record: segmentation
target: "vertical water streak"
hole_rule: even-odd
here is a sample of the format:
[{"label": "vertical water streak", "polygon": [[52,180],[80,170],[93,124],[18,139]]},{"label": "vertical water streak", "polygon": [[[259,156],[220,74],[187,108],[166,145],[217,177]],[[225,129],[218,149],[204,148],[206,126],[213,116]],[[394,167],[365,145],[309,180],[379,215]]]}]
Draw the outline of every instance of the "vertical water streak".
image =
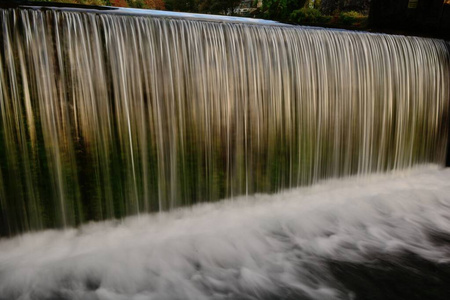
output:
[{"label": "vertical water streak", "polygon": [[424,163],[444,164],[447,144],[450,90],[449,47],[441,40],[286,26],[274,26],[116,15],[61,11],[17,10],[0,10],[0,198],[1,234],[53,227],[73,226],[87,220],[98,220],[145,212],[166,210],[199,202],[262,192],[271,192],[314,183],[321,179],[407,168]]}]

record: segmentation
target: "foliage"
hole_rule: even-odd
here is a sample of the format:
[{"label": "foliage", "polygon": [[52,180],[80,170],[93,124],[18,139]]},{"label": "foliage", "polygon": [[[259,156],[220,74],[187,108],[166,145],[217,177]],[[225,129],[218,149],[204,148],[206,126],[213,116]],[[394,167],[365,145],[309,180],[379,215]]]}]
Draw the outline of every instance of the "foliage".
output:
[{"label": "foliage", "polygon": [[136,8],[146,8],[146,6],[144,2],[144,0],[128,0],[127,2],[129,7]]},{"label": "foliage", "polygon": [[123,7],[128,7],[128,3],[124,0],[108,0],[110,1],[112,6]]},{"label": "foliage", "polygon": [[179,0],[166,0],[165,2],[165,6],[167,10],[174,11],[191,12],[195,12],[197,11],[197,7],[196,0],[187,0],[183,1]]},{"label": "foliage", "polygon": [[[138,8],[149,9],[154,9],[165,10],[165,4],[164,0],[35,0],[38,1],[51,2],[68,3],[75,4],[92,5],[105,6],[126,7]],[[172,0],[175,1],[180,1],[178,0]]]},{"label": "foliage", "polygon": [[339,16],[339,18],[340,22],[344,25],[355,25],[360,24],[366,20],[368,18],[367,17],[358,12],[354,11],[350,11],[348,12],[341,12]]},{"label": "foliage", "polygon": [[84,3],[88,1],[76,0],[32,0],[30,1],[47,2],[52,2],[61,3],[78,4],[85,4],[87,3]]},{"label": "foliage", "polygon": [[198,1],[199,5],[199,9],[200,8],[202,4],[202,7],[207,7],[209,6],[203,4],[203,3],[207,4],[210,3],[209,9],[203,9],[199,11],[201,12],[216,13],[222,13],[226,14],[231,13],[235,7],[239,5],[240,1],[232,0],[208,0],[206,1]]},{"label": "foliage", "polygon": [[176,0],[166,0],[166,6],[167,10],[186,12],[198,12],[202,13],[225,14],[232,14],[234,8],[238,6],[241,0],[188,0],[184,1]]},{"label": "foliage", "polygon": [[294,10],[304,7],[308,0],[263,0],[262,9],[263,13],[263,17],[270,19],[282,21],[288,21],[291,14]]},{"label": "foliage", "polygon": [[[85,0],[83,1],[84,3],[82,4],[91,5],[95,5],[100,6],[105,5],[105,1],[101,0]],[[75,1],[70,1],[73,2],[77,2]],[[65,1],[66,3],[69,1]]]},{"label": "foliage", "polygon": [[322,16],[319,10],[314,8],[304,8],[306,7],[293,11],[290,17],[291,20],[295,22],[302,23],[316,23],[320,21]]},{"label": "foliage", "polygon": [[144,8],[154,9],[161,10],[165,10],[165,4],[164,0],[144,0]]},{"label": "foliage", "polygon": [[[317,0],[313,1],[309,0],[309,4],[310,2],[309,7],[312,8],[318,9],[321,7],[321,3],[322,1],[321,0]],[[312,6],[311,4],[312,2]]]},{"label": "foliage", "polygon": [[322,14],[330,14],[335,11],[339,12],[348,11],[357,11],[367,13],[369,9],[370,4],[370,0],[321,0],[320,11],[321,9]]}]

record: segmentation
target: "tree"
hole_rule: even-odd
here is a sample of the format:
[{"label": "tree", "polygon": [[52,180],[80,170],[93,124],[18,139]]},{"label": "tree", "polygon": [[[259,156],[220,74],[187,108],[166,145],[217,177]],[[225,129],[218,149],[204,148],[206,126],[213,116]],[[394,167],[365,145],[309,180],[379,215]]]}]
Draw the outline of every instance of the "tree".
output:
[{"label": "tree", "polygon": [[128,7],[128,3],[124,0],[109,0],[112,6],[123,7]]},{"label": "tree", "polygon": [[367,13],[369,9],[370,5],[370,0],[322,0],[321,3],[321,12],[325,14],[331,14],[335,11],[355,11]]},{"label": "tree", "polygon": [[197,3],[198,11],[204,13],[223,14],[232,13],[233,9],[240,4],[240,0],[197,0],[198,2]]},{"label": "tree", "polygon": [[173,11],[188,12],[198,12],[196,0],[166,0],[165,2],[165,6],[167,10]]},{"label": "tree", "polygon": [[274,20],[287,21],[293,11],[301,8],[308,4],[307,0],[263,0],[262,10],[263,12],[263,17]]},{"label": "tree", "polygon": [[146,7],[145,8],[161,10],[165,10],[165,2],[162,0],[145,0],[144,2]]}]

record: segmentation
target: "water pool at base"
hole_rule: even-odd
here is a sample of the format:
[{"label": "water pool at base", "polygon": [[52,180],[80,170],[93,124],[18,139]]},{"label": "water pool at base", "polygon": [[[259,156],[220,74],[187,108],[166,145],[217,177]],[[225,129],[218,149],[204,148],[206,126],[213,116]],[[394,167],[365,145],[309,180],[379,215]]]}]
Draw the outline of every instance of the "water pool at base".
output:
[{"label": "water pool at base", "polygon": [[427,166],[408,171],[359,178],[355,177],[321,182],[311,187],[288,190],[274,195],[260,194],[180,209],[167,213],[144,214],[119,221],[108,221],[84,225],[77,229],[55,230],[24,234],[15,238],[0,240],[0,299],[307,299],[446,299],[450,291],[448,284],[450,273],[450,169],[441,169],[436,166]]}]

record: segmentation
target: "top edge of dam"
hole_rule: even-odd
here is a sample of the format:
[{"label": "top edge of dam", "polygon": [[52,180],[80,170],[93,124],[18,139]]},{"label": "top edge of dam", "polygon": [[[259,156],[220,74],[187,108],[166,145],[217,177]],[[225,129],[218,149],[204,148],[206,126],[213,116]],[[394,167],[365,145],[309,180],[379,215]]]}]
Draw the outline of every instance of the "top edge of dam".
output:
[{"label": "top edge of dam", "polygon": [[332,27],[324,27],[308,25],[293,24],[283,23],[278,21],[255,18],[195,13],[157,10],[148,9],[128,8],[107,6],[89,5],[66,3],[19,0],[7,0],[4,2],[0,2],[0,9],[18,9],[62,11],[124,16],[149,17],[177,20],[182,20],[201,21],[218,23],[239,24],[262,26],[272,26],[290,28],[300,28],[314,30],[326,30],[334,32],[341,32],[365,34],[376,35],[403,36],[415,38],[421,38],[439,40],[446,40],[439,37],[427,36],[404,33],[379,31],[380,30],[367,30]]},{"label": "top edge of dam", "polygon": [[103,6],[85,5],[65,3],[47,2],[15,1],[7,1],[5,2],[0,2],[0,9],[17,8],[22,9],[49,10],[75,12],[83,12],[99,14],[107,14],[127,16],[145,16],[172,19],[181,19],[225,23],[238,23],[254,25],[263,25],[289,27],[293,25],[270,20],[221,15],[214,15],[197,13],[179,12],[145,9]]}]

